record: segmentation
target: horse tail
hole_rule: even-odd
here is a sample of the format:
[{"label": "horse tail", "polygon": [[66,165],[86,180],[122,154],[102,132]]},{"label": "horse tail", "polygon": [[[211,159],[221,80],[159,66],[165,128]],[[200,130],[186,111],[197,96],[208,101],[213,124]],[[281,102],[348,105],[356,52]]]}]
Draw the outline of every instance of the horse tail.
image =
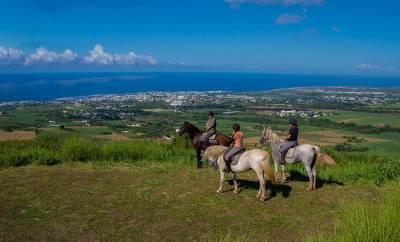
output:
[{"label": "horse tail", "polygon": [[312,146],[316,153],[316,159],[315,157],[316,164],[324,164],[330,166],[336,165],[337,164],[335,160],[330,156],[327,153],[321,152],[320,148],[317,146]]},{"label": "horse tail", "polygon": [[267,176],[272,182],[276,182],[274,172],[269,161],[270,161],[268,152],[267,154],[266,152],[265,158],[260,162],[261,167]]}]

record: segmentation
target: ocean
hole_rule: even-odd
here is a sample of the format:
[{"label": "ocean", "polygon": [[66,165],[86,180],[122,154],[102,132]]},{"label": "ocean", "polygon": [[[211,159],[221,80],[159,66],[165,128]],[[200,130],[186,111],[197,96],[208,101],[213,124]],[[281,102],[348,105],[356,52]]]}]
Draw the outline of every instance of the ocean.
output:
[{"label": "ocean", "polygon": [[297,87],[328,86],[376,87],[400,87],[400,77],[382,77],[307,75],[279,74],[251,73],[203,73],[184,72],[176,73],[170,72],[162,73],[150,72],[118,73],[114,72],[110,73],[97,73],[0,73],[0,102],[11,101],[36,100],[51,100],[64,97],[82,96],[100,94],[113,94],[156,91],[209,91],[213,90],[230,91],[262,91],[280,88]]}]

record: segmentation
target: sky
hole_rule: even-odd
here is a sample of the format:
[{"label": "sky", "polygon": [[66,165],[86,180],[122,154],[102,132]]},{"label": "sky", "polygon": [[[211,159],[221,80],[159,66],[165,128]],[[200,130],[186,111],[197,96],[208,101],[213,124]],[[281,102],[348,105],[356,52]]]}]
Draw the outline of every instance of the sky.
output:
[{"label": "sky", "polygon": [[289,73],[378,75],[400,76],[400,1],[394,0],[258,0],[144,0],[71,0],[67,1],[45,0],[0,0],[0,71],[6,72],[21,71],[94,71],[113,70],[124,71],[149,70],[172,71],[201,71]]}]

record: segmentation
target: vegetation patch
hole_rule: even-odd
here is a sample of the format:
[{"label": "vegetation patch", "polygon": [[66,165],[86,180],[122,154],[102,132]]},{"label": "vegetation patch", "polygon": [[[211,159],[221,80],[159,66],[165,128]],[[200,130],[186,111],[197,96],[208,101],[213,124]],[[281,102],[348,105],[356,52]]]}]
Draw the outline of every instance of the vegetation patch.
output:
[{"label": "vegetation patch", "polygon": [[361,200],[353,201],[342,213],[333,233],[322,233],[312,238],[310,238],[306,241],[330,242],[343,241],[397,241],[400,237],[400,181],[395,181],[386,185],[382,193],[383,194],[380,199],[368,200]]}]

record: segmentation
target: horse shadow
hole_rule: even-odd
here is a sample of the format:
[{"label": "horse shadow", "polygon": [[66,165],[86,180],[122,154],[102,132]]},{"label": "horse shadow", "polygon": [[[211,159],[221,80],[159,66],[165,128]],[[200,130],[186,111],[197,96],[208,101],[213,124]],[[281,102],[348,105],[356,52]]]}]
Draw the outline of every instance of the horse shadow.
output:
[{"label": "horse shadow", "polygon": [[[309,181],[309,177],[300,173],[301,172],[296,171],[292,171],[291,170],[290,175],[287,179],[289,181],[310,182]],[[344,183],[339,181],[330,179],[328,180],[322,179],[317,176],[316,183],[316,188],[320,188],[324,186],[325,184],[330,185],[336,185],[343,186],[344,184]]]},{"label": "horse shadow", "polygon": [[[271,191],[270,196],[266,199],[268,200],[272,198],[277,196],[279,194],[283,194],[281,195],[285,198],[289,197],[290,193],[292,189],[293,188],[288,185],[284,184],[273,184],[272,182],[268,181],[266,183],[266,190],[270,189]],[[238,184],[240,189],[249,189],[258,190],[259,188],[259,181],[252,181],[240,179],[237,179]],[[229,180],[228,183],[233,186],[233,180]],[[268,195],[268,190],[267,193]]]}]

